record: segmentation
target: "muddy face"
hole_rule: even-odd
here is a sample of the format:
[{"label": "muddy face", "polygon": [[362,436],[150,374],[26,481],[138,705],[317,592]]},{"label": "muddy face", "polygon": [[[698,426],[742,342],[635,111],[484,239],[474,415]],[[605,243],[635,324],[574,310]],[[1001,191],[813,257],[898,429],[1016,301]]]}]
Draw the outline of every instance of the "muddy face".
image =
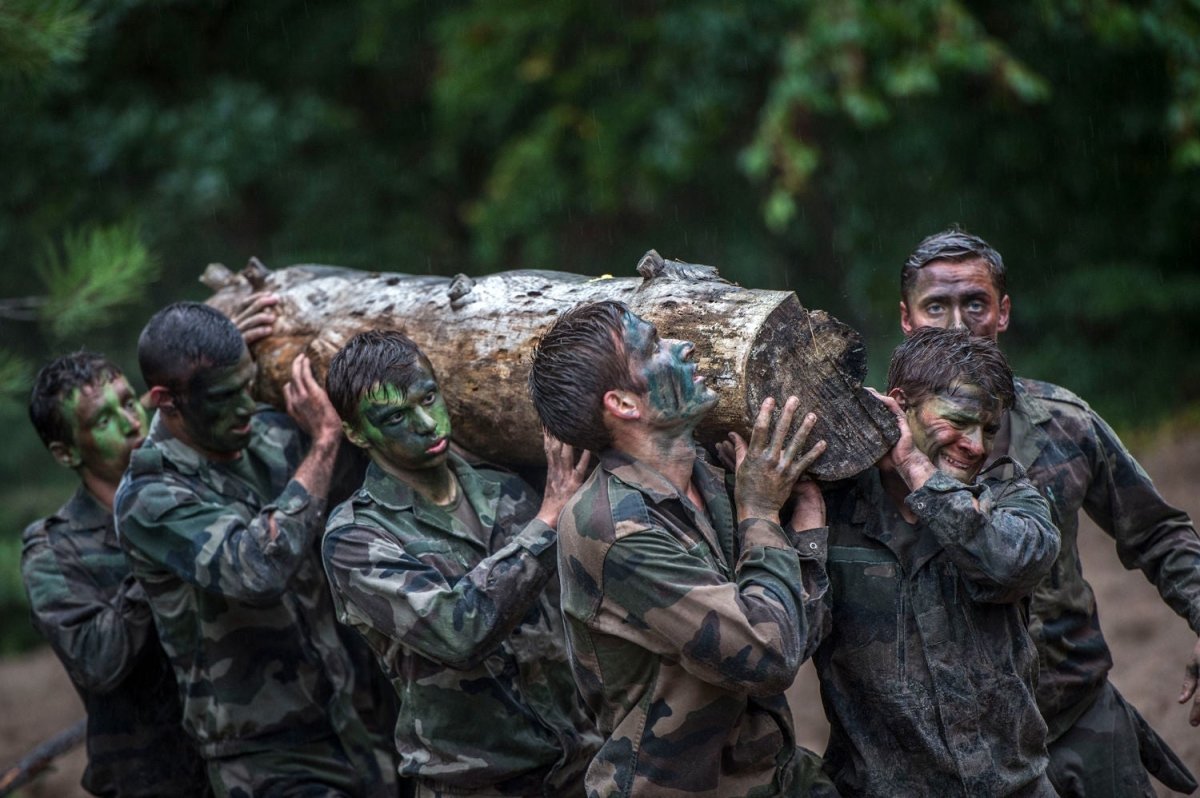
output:
[{"label": "muddy face", "polygon": [[919,269],[914,285],[901,303],[901,326],[906,335],[921,327],[954,328],[967,328],[973,335],[994,339],[1008,327],[1010,302],[1007,296],[1000,296],[987,263],[980,259],[959,262],[933,261]]},{"label": "muddy face", "polygon": [[644,387],[648,420],[663,426],[672,426],[679,422],[697,421],[717,403],[717,395],[706,383],[704,377],[698,374],[696,365],[691,359],[695,346],[689,341],[660,338],[655,326],[631,314],[626,314],[625,321],[624,341],[633,378]]},{"label": "muddy face", "polygon": [[1003,413],[1000,403],[987,394],[979,386],[967,384],[953,387],[947,391],[929,396],[906,410],[906,417],[912,433],[914,445],[928,457],[935,467],[962,482],[969,483],[975,478],[992,449]]},{"label": "muddy face", "polygon": [[238,362],[229,366],[214,368],[197,367],[189,381],[185,396],[178,401],[177,405],[189,445],[214,459],[227,459],[235,456],[248,445],[251,435],[250,422],[255,410],[255,402],[249,391],[257,373],[257,368],[248,351],[244,350]]},{"label": "muddy face", "polygon": [[423,470],[443,466],[448,457],[451,426],[444,400],[428,364],[421,362],[418,374],[409,385],[403,386],[389,384],[377,386],[360,400],[358,407],[359,422],[348,432],[355,443],[365,448],[376,458],[394,470],[405,471]]},{"label": "muddy face", "polygon": [[119,481],[129,461],[130,453],[143,441],[148,425],[148,415],[124,375],[95,385],[85,385],[75,389],[63,403],[63,415],[71,424],[74,442],[70,449],[81,471],[113,486]]}]

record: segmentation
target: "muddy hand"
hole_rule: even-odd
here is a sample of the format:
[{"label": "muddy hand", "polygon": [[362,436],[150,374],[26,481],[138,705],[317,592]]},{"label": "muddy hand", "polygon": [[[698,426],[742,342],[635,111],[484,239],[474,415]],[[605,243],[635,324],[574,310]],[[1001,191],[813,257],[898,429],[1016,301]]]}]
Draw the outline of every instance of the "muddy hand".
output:
[{"label": "muddy hand", "polygon": [[284,394],[287,412],[308,435],[316,442],[327,443],[341,439],[341,422],[325,391],[317,382],[313,375],[309,358],[303,354],[296,357],[292,364],[292,378],[284,387]]},{"label": "muddy hand", "polygon": [[827,447],[824,441],[819,441],[800,457],[800,451],[805,444],[817,418],[811,413],[805,415],[798,428],[793,432],[794,422],[799,400],[792,395],[785,403],[776,424],[771,423],[771,413],[775,405],[774,399],[769,397],[763,401],[755,421],[748,445],[742,442],[740,436],[732,437],[739,459],[735,480],[735,499],[739,521],[755,517],[778,521],[778,511],[791,493],[797,480]]},{"label": "muddy hand", "polygon": [[272,308],[280,302],[277,295],[267,292],[256,292],[248,296],[234,311],[231,317],[242,336],[245,343],[248,348],[258,341],[271,335],[277,315]]},{"label": "muddy hand", "polygon": [[566,503],[582,485],[590,470],[592,460],[589,452],[583,451],[576,462],[576,449],[543,431],[543,441],[547,464],[546,484],[541,505],[537,517],[552,528],[556,528],[559,516]]}]

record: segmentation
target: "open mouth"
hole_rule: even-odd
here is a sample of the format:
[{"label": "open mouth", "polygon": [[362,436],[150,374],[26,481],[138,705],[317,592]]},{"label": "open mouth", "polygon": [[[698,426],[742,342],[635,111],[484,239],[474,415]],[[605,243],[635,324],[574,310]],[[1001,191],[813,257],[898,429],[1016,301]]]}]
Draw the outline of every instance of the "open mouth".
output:
[{"label": "open mouth", "polygon": [[449,442],[448,438],[443,437],[426,449],[426,453],[433,455],[439,454],[443,452],[448,448]]},{"label": "open mouth", "polygon": [[975,462],[967,462],[956,459],[943,453],[941,457],[943,463],[952,468],[963,471],[969,471],[975,466]]},{"label": "open mouth", "polygon": [[248,420],[245,424],[230,429],[232,433],[239,436],[248,435],[251,430],[251,424]]}]

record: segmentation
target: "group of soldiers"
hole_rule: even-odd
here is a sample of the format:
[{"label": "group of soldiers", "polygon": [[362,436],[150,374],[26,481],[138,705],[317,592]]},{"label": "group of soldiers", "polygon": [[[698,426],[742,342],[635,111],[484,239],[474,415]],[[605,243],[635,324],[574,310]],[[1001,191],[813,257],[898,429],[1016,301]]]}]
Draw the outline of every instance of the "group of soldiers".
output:
[{"label": "group of soldiers", "polygon": [[[254,402],[251,344],[272,332],[274,297],[258,294],[232,319],[201,303],[174,303],[152,316],[137,342],[145,406],[116,365],[87,351],[61,357],[40,371],[30,402],[31,420],[56,461],[76,471],[82,484],[62,509],[25,530],[22,568],[35,624],[62,660],[88,711],[86,790],[102,796],[420,796],[426,798],[525,796],[1154,796],[1150,773],[1176,791],[1194,790],[1192,774],[1106,679],[1112,663],[1077,549],[1078,513],[1084,509],[1200,637],[1200,538],[1186,515],[1165,502],[1107,424],[1078,397],[1057,385],[1014,377],[995,340],[1010,322],[1003,260],[984,240],[953,228],[923,240],[901,270],[900,322],[907,339],[894,351],[882,400],[898,423],[900,439],[877,464],[851,479],[822,487],[805,475],[826,444],[811,440],[816,417],[791,396],[765,399],[747,441],[738,435],[706,451],[693,432],[717,398],[695,367],[692,343],[668,339],[618,301],[589,303],[564,312],[537,345],[528,390],[543,426],[547,467],[542,490],[456,446],[435,372],[415,344],[397,331],[359,333],[333,357],[323,388],[303,355],[293,362],[284,413]],[[786,691],[811,657],[832,731],[823,756],[797,746]],[[1200,726],[1200,640],[1188,659],[1180,698]]]}]

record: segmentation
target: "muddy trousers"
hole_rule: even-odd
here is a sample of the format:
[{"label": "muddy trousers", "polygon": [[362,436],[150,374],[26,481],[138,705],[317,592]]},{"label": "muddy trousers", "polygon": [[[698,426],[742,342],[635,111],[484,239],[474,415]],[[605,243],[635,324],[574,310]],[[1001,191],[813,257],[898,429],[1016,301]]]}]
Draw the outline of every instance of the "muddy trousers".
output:
[{"label": "muddy trousers", "polygon": [[1168,746],[1111,684],[1107,681],[1093,704],[1069,730],[1048,745],[1050,763],[1047,772],[1062,798],[1156,798],[1148,775],[1153,774],[1168,787],[1186,793],[1196,788],[1196,781]]}]

